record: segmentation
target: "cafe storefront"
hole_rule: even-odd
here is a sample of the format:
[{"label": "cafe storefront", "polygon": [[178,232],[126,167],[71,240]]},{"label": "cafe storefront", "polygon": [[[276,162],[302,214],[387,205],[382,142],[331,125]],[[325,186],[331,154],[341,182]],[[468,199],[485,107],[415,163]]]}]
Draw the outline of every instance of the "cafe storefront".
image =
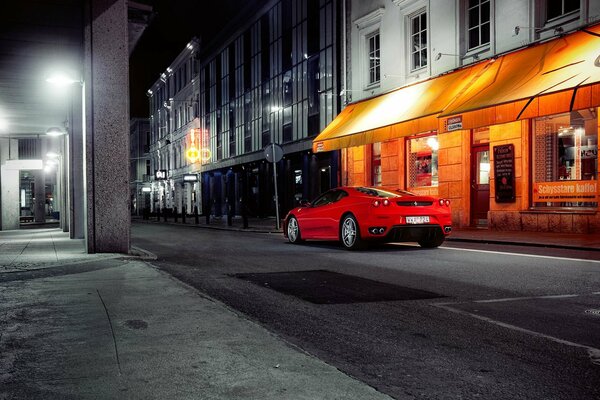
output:
[{"label": "cafe storefront", "polygon": [[568,35],[494,58],[438,77],[348,105],[314,141],[313,151],[340,150],[342,185],[374,185],[392,189],[396,188],[452,199],[453,224],[460,227],[472,226],[500,230],[600,233],[598,170],[598,109],[600,101],[600,26],[596,25]]}]

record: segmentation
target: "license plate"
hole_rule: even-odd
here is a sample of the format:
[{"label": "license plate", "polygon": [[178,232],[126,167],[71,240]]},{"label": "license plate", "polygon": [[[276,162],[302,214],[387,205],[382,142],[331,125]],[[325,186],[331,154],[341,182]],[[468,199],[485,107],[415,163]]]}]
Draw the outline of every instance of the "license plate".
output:
[{"label": "license plate", "polygon": [[430,220],[429,216],[409,216],[407,217],[406,218],[406,223],[409,224],[421,224],[428,223],[431,221]]}]

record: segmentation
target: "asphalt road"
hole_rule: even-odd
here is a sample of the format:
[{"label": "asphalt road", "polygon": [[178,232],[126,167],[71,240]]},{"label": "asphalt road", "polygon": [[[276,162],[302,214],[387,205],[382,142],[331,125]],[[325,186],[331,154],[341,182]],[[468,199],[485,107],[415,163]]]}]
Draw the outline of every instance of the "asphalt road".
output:
[{"label": "asphalt road", "polygon": [[280,235],[224,231],[172,225],[133,224],[132,244],[155,253],[158,258],[153,264],[260,323],[269,330],[342,371],[395,398],[402,399],[600,399],[600,262],[596,253],[540,249],[512,246],[487,246],[462,243],[449,243],[437,249],[423,249],[414,245],[382,245],[360,252],[348,252],[334,243],[288,244]]}]

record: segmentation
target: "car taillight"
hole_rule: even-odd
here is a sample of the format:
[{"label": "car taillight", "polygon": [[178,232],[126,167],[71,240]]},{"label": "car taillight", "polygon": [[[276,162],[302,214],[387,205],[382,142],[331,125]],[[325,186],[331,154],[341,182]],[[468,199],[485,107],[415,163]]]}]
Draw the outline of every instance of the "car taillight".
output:
[{"label": "car taillight", "polygon": [[439,199],[439,204],[440,206],[444,206],[449,207],[450,205],[450,200],[446,199]]},{"label": "car taillight", "polygon": [[448,208],[449,207],[451,203],[449,199],[447,199],[445,200],[445,204]]},{"label": "car taillight", "polygon": [[389,206],[390,204],[389,200],[388,199],[384,199],[382,203],[384,207],[385,206]]},{"label": "car taillight", "polygon": [[379,207],[380,205],[380,201],[378,200],[376,200],[372,203],[374,207]]}]

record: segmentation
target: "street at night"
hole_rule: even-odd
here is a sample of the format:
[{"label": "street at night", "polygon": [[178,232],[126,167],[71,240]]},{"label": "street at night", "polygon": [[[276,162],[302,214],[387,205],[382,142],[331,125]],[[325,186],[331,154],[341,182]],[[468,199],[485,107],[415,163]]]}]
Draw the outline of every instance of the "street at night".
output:
[{"label": "street at night", "polygon": [[600,96],[600,0],[145,0],[4,1],[0,21],[0,400],[127,399],[294,400],[600,400],[600,179],[598,159]]},{"label": "street at night", "polygon": [[[133,224],[133,241],[135,245],[152,250],[158,258],[151,263],[205,294],[223,302],[299,348],[394,398],[593,399],[599,396],[597,383],[600,379],[600,341],[597,334],[600,324],[599,316],[588,310],[599,310],[600,252],[554,250],[555,255],[535,255],[537,249],[520,246],[494,246],[448,242],[439,249],[425,249],[412,245],[382,245],[360,252],[348,252],[336,243],[309,242],[302,245],[289,244],[278,234],[236,232],[152,224]],[[363,292],[383,290],[377,283],[394,285],[399,296],[407,292],[408,300],[352,301],[356,288],[348,287],[329,292],[331,304],[310,302],[295,295],[286,294],[269,287],[269,277],[285,274],[290,285],[303,286],[297,282],[309,278],[307,272],[320,270],[368,280],[361,282]],[[263,274],[259,280],[248,281],[257,274]]]}]

